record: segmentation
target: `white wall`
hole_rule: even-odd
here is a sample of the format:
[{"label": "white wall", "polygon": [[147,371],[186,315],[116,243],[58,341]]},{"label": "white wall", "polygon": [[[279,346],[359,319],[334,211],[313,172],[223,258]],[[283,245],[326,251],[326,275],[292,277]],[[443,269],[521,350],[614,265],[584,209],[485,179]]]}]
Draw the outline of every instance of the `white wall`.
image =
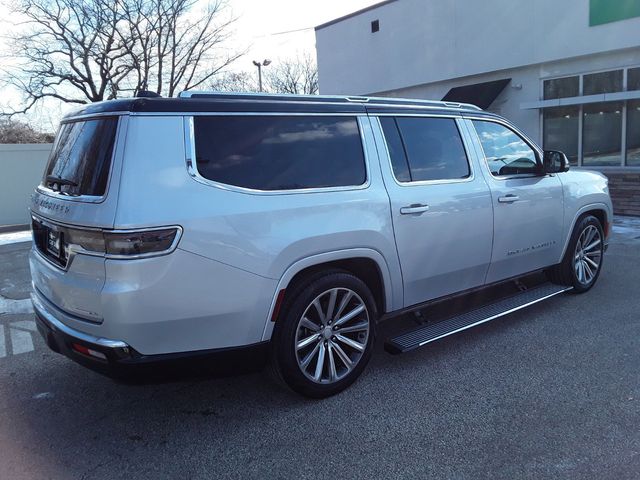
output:
[{"label": "white wall", "polygon": [[[589,0],[454,0],[398,0],[316,30],[320,93],[325,94],[368,94],[495,71],[520,67],[615,50],[640,46],[640,17],[589,27]],[[380,20],[380,32],[370,33],[370,21]]]},{"label": "white wall", "polygon": [[378,95],[396,97],[431,99],[440,100],[451,88],[506,78],[512,78],[511,82],[495,100],[489,110],[505,117],[514,123],[536,142],[542,145],[541,120],[539,110],[521,108],[522,104],[539,101],[542,94],[542,81],[546,78],[620,68],[631,65],[640,66],[640,47],[616,52],[600,54],[531,66],[505,70],[409,87],[390,91],[372,92]]},{"label": "white wall", "polygon": [[0,226],[6,225],[29,224],[30,220],[28,210],[32,193],[41,180],[52,144],[0,144]]}]

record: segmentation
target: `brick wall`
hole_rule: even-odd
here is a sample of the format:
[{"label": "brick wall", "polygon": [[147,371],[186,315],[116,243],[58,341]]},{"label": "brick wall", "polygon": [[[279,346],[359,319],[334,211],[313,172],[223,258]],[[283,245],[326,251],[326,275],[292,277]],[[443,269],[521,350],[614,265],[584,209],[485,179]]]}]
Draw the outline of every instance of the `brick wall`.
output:
[{"label": "brick wall", "polygon": [[614,209],[614,214],[640,216],[640,173],[621,173],[605,172],[609,180],[609,187]]}]

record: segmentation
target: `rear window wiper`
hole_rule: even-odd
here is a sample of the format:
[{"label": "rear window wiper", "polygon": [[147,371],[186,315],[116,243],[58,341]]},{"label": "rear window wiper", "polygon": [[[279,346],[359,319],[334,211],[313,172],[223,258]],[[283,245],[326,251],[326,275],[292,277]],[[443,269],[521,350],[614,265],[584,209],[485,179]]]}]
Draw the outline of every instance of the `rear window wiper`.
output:
[{"label": "rear window wiper", "polygon": [[72,186],[77,188],[78,184],[72,180],[66,179],[52,175],[47,175],[46,180],[48,183],[53,184],[57,184],[61,186],[66,185]]}]

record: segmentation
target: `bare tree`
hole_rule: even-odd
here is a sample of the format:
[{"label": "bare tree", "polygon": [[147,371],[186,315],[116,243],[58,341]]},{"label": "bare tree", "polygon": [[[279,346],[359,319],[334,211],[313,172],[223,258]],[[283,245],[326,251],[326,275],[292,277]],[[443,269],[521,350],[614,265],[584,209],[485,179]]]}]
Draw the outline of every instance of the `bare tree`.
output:
[{"label": "bare tree", "polygon": [[258,92],[258,87],[254,77],[248,72],[224,72],[224,73],[213,78],[213,80],[208,84],[208,89],[215,91],[226,92]]},{"label": "bare tree", "polygon": [[24,105],[8,114],[25,113],[43,98],[54,98],[64,102],[81,104],[115,98],[125,93],[148,89],[167,96],[174,96],[180,91],[202,85],[241,55],[237,53],[228,54],[222,48],[229,36],[229,27],[234,20],[224,12],[226,4],[221,0],[208,1],[202,11],[195,11],[196,0],[19,0],[14,13],[24,19],[14,37],[13,56],[17,63],[3,73],[5,81],[18,89],[24,96]]},{"label": "bare tree", "polygon": [[292,59],[286,60],[279,62],[273,62],[272,66],[266,71],[266,82],[268,91],[276,93],[303,94],[318,94],[318,75],[316,62],[310,54],[304,54]]},{"label": "bare tree", "polygon": [[78,1],[74,0],[23,0],[16,5],[13,13],[25,19],[20,25],[20,31],[14,38],[13,50],[17,65],[5,74],[7,81],[24,93],[25,101],[20,113],[24,113],[42,99],[50,97],[69,103],[86,103],[110,98],[130,69],[126,62],[123,46],[117,38],[116,32],[119,21],[117,11],[109,6],[107,0]]},{"label": "bare tree", "polygon": [[12,119],[0,119],[0,144],[46,143],[50,143],[54,140],[54,135],[50,133],[44,133],[36,130],[26,123],[10,120]]},{"label": "bare tree", "polygon": [[[127,0],[124,7],[124,14],[127,30],[121,33],[121,38],[128,48],[136,80],[135,91],[148,90],[171,97],[176,95],[179,91],[196,88],[205,84],[241,56],[244,52],[230,52],[224,48],[230,36],[230,27],[235,19],[225,13],[226,5],[222,0],[212,1],[206,4],[202,10],[192,12],[199,0]],[[134,42],[127,42],[126,38],[132,38]]]}]

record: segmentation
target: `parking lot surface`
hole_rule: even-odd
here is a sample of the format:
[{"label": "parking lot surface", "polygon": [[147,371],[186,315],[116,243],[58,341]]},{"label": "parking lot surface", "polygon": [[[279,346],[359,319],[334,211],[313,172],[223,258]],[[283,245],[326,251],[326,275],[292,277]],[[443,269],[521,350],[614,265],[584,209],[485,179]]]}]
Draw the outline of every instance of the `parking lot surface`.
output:
[{"label": "parking lot surface", "polygon": [[550,478],[638,479],[640,470],[640,220],[618,219],[599,283],[586,295],[565,294],[405,355],[390,356],[381,349],[387,325],[380,330],[376,354],[362,377],[349,390],[324,401],[307,400],[278,387],[265,372],[146,385],[121,385],[48,350],[36,331],[29,302],[28,243],[0,243],[0,478],[110,479],[163,478],[394,478],[480,479]]}]

